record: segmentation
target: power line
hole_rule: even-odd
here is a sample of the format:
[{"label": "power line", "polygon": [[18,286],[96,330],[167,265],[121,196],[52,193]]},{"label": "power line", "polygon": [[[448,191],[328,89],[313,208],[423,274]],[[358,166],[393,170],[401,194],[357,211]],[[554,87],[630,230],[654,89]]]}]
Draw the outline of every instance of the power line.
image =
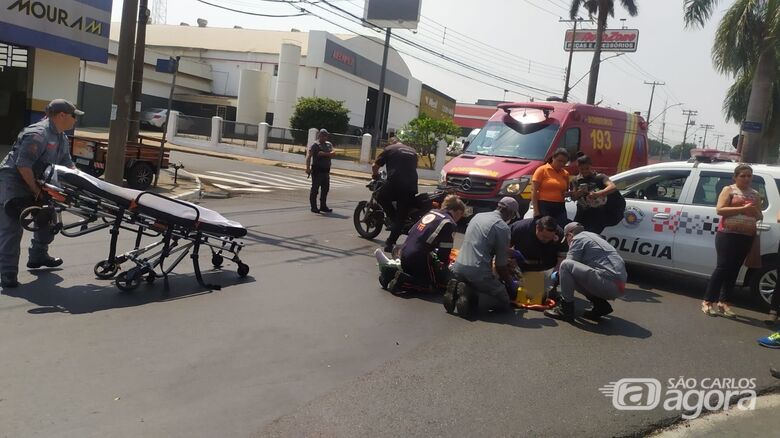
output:
[{"label": "power line", "polygon": [[[261,17],[272,18],[283,18],[298,17],[307,15],[306,13],[279,15],[257,13],[235,9],[225,6],[215,4],[208,2],[204,0],[196,0],[196,1],[213,7],[238,13],[248,15]],[[269,1],[276,2],[275,0],[261,0],[264,1]]]}]

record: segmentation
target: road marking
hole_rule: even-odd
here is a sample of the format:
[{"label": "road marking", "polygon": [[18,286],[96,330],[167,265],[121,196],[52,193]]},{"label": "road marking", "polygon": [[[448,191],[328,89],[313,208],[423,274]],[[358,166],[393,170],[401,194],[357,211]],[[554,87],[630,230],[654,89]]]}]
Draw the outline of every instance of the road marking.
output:
[{"label": "road marking", "polygon": [[[291,185],[295,185],[299,188],[309,188],[309,186],[304,184],[290,184],[283,182],[281,183],[272,179],[259,177],[245,172],[233,171],[229,172],[229,173],[213,171],[209,171],[206,173],[228,177],[237,178],[241,180],[245,180],[261,184],[261,187],[268,188],[276,188],[282,190],[295,190]],[[251,175],[249,176],[242,176],[244,175]]]},{"label": "road marking", "polygon": [[252,187],[240,187],[238,188],[217,183],[213,183],[214,186],[222,190],[230,192],[237,192],[242,193],[240,192],[259,193],[268,193],[273,191],[271,190]]}]

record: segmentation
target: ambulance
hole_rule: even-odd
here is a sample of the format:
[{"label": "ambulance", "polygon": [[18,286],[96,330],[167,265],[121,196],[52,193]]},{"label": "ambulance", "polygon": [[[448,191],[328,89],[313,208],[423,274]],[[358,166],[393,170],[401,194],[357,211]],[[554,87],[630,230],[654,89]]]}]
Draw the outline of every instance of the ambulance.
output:
[{"label": "ambulance", "polygon": [[495,209],[497,201],[504,196],[514,196],[521,204],[521,217],[530,204],[531,178],[535,170],[546,162],[558,148],[566,149],[572,158],[569,168],[570,173],[575,174],[574,159],[579,151],[592,157],[594,170],[609,175],[646,165],[648,158],[647,124],[641,116],[607,108],[582,104],[550,101],[546,102],[508,103],[498,105],[497,110],[462,154],[448,162],[441,171],[439,188],[454,189],[468,206],[467,215]]}]

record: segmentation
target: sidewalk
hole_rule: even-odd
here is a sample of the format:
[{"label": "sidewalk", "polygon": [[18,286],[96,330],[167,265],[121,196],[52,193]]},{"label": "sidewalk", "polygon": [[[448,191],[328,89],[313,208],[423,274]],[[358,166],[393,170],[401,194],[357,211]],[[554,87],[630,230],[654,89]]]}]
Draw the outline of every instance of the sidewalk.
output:
[{"label": "sidewalk", "polygon": [[[235,160],[262,165],[284,167],[294,169],[304,170],[305,166],[300,164],[283,162],[260,158],[250,157],[220,152],[211,152],[166,142],[165,147],[173,151],[212,157]],[[80,135],[97,138],[108,139],[108,128],[82,128],[76,130],[76,135]],[[333,168],[330,174],[341,176],[367,180],[371,180],[371,175],[367,173]],[[420,179],[418,184],[434,186],[438,184],[438,181]],[[161,132],[149,131],[151,132],[142,132],[143,135],[158,137],[162,136]]]},{"label": "sidewalk", "polygon": [[680,423],[674,426],[651,435],[655,438],[710,437],[763,437],[780,436],[780,394],[775,393],[758,397],[756,401],[756,408],[752,411],[745,411],[730,409],[726,412],[704,416],[694,420]]}]

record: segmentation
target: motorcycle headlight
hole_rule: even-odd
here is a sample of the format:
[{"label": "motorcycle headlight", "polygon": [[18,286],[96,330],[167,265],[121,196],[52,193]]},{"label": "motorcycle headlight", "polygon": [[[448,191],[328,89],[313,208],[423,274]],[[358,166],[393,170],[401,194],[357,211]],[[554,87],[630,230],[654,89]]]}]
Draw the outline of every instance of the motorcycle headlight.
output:
[{"label": "motorcycle headlight", "polygon": [[503,183],[499,194],[504,195],[517,195],[523,192],[528,184],[530,180],[526,177],[522,178],[508,180]]}]

